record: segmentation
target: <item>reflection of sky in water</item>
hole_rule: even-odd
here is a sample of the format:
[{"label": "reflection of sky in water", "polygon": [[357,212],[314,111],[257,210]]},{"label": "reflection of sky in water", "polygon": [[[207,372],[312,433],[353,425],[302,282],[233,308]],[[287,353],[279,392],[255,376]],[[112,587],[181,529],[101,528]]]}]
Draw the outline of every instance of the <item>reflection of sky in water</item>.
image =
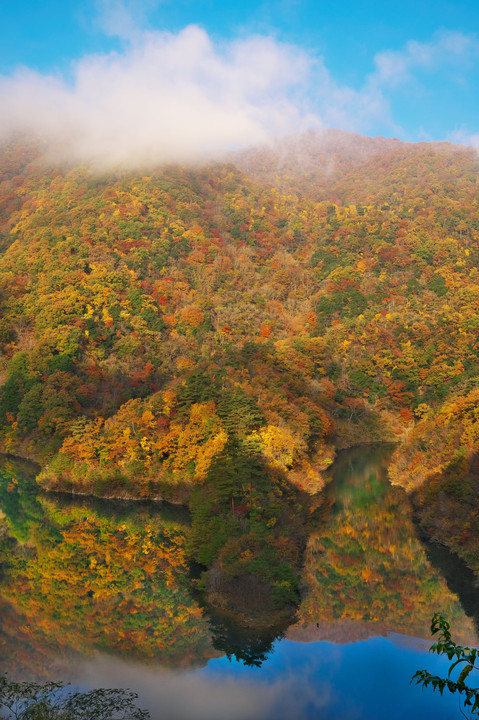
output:
[{"label": "reflection of sky in water", "polygon": [[425,668],[439,674],[447,674],[448,661],[419,650],[423,643],[416,644],[404,636],[392,635],[387,638],[378,637],[362,642],[341,646],[323,642],[306,644],[284,640],[276,643],[274,652],[261,669],[251,668],[225,658],[211,660],[206,667],[194,672],[175,673],[124,662],[104,656],[85,664],[84,675],[92,685],[111,685],[132,687],[139,693],[141,706],[150,708],[153,720],[402,720],[416,720],[432,717],[442,720],[461,718],[457,698],[447,693],[442,697],[431,690],[408,685],[415,670]]}]

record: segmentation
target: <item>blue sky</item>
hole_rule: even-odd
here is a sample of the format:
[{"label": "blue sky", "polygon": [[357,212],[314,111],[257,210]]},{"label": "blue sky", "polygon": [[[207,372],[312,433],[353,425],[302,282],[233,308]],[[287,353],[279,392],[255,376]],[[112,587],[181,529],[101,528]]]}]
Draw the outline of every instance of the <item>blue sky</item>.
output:
[{"label": "blue sky", "polygon": [[77,158],[117,163],[134,162],[133,158],[188,156],[217,148],[236,147],[308,127],[338,127],[371,135],[383,135],[412,141],[449,139],[479,146],[479,4],[476,0],[379,2],[365,1],[281,0],[232,4],[217,0],[52,0],[3,0],[0,52],[0,137],[16,129],[37,131],[56,143],[60,155],[67,145]]}]

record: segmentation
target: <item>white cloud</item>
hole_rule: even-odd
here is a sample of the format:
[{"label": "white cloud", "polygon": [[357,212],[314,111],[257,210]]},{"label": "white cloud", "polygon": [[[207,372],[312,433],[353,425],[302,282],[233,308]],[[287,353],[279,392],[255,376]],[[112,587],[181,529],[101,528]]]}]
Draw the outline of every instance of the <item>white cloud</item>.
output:
[{"label": "white cloud", "polygon": [[[328,678],[318,678],[317,664],[303,665],[300,672],[291,672],[289,668],[281,669],[272,677],[250,673],[235,673],[220,666],[215,673],[215,662],[203,671],[170,671],[100,654],[83,662],[80,671],[81,681],[94,687],[133,687],[140,697],[139,704],[148,707],[153,720],[224,720],[255,720],[273,717],[280,720],[306,716],[312,709],[318,718],[331,700],[332,688]],[[328,658],[329,664],[340,656],[334,649]]]},{"label": "white cloud", "polygon": [[374,59],[375,71],[370,77],[371,84],[393,87],[401,83],[409,82],[416,70],[427,70],[431,72],[449,68],[455,69],[468,67],[475,60],[479,59],[479,39],[474,35],[468,35],[458,32],[447,32],[443,31],[435,34],[430,42],[422,43],[412,40],[407,43],[403,50],[395,51],[388,50],[377,54]]},{"label": "white cloud", "polygon": [[64,77],[38,73],[24,68],[9,77],[0,77],[0,141],[15,131],[38,134],[46,140],[55,159],[92,163],[101,169],[116,166],[136,167],[174,161],[201,159],[207,153],[263,142],[271,137],[326,125],[352,130],[366,130],[378,116],[387,120],[387,106],[377,89],[368,88],[363,92],[336,85],[321,58],[267,36],[250,36],[227,43],[214,43],[202,28],[192,25],[175,34],[145,30],[148,12],[158,4],[157,0],[94,0],[97,10],[96,25],[101,31],[122,41],[123,49],[119,52],[84,57],[71,68],[68,82]]},{"label": "white cloud", "polygon": [[177,34],[153,32],[144,32],[122,52],[86,57],[76,64],[71,85],[61,78],[21,69],[11,78],[0,78],[0,138],[14,131],[36,131],[52,144],[58,156],[64,155],[76,161],[90,161],[99,165],[137,165],[199,157],[203,152],[262,141],[272,134],[280,134],[322,124],[320,118],[307,110],[305,85],[311,80],[314,61],[299,49],[265,37],[252,37],[231,43],[223,48],[215,47],[206,32],[197,26],[189,26]]},{"label": "white cloud", "polygon": [[446,138],[448,141],[472,147],[479,151],[479,133],[471,133],[464,129],[460,129],[450,133]]},{"label": "white cloud", "polygon": [[176,33],[144,30],[148,11],[158,4],[158,0],[95,0],[98,8],[97,23],[105,33],[119,37],[123,44],[122,51],[83,57],[71,68],[68,77],[44,74],[23,68],[10,76],[0,76],[0,141],[14,132],[35,133],[45,139],[54,159],[91,163],[100,169],[118,166],[133,168],[166,162],[201,159],[208,153],[264,142],[270,137],[311,128],[332,127],[368,133],[378,128],[401,137],[405,133],[394,123],[390,103],[395,86],[410,81],[419,70],[433,70],[449,65],[463,67],[479,58],[479,43],[476,36],[445,32],[435,35],[430,43],[409,42],[402,51],[386,51],[376,55],[374,70],[358,90],[335,82],[322,58],[267,36],[251,36],[226,43],[215,43],[202,28],[192,25]]}]

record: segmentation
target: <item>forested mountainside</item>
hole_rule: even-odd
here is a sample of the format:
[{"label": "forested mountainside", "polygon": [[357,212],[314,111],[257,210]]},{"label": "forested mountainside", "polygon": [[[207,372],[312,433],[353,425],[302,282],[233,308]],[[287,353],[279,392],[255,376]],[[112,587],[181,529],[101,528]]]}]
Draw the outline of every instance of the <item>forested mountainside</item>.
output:
[{"label": "forested mountainside", "polygon": [[[3,147],[0,162],[0,346],[1,352],[0,449],[39,460],[43,468],[38,479],[45,488],[106,496],[159,497],[190,503],[193,520],[193,554],[208,567],[229,558],[230,580],[260,561],[266,586],[273,583],[280,601],[293,598],[303,537],[304,496],[323,487],[322,472],[331,464],[337,447],[375,440],[402,439],[391,471],[393,479],[411,490],[431,480],[449,511],[434,532],[447,535],[464,492],[470,504],[468,543],[478,548],[473,458],[478,443],[479,213],[479,161],[473,149],[441,143],[408,144],[331,132],[290,138],[269,148],[239,153],[227,162],[194,167],[167,166],[150,173],[97,175],[86,168],[46,166],[36,145],[17,142]],[[458,464],[469,483],[449,480]],[[479,566],[475,548],[467,559]]]}]

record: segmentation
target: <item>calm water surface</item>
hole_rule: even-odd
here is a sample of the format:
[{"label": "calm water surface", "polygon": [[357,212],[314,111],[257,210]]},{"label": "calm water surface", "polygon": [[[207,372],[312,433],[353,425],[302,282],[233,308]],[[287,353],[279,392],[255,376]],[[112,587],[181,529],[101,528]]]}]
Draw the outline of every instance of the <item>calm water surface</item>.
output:
[{"label": "calm water surface", "polygon": [[205,610],[190,578],[185,548],[189,530],[188,513],[173,507],[67,499],[35,492],[33,467],[4,458],[0,471],[0,670],[17,679],[64,678],[84,687],[128,687],[139,693],[141,705],[150,709],[153,720],[211,720],[368,719],[461,718],[456,698],[439,696],[408,684],[412,675],[419,667],[443,673],[448,664],[428,654],[430,618],[438,610],[450,619],[458,642],[475,645],[479,594],[470,573],[445,551],[425,545],[417,536],[407,499],[400,489],[391,487],[385,478],[390,448],[367,446],[343,453],[333,468],[331,481],[313,514],[303,573],[302,599],[295,624],[280,628],[241,628],[230,619]]}]

